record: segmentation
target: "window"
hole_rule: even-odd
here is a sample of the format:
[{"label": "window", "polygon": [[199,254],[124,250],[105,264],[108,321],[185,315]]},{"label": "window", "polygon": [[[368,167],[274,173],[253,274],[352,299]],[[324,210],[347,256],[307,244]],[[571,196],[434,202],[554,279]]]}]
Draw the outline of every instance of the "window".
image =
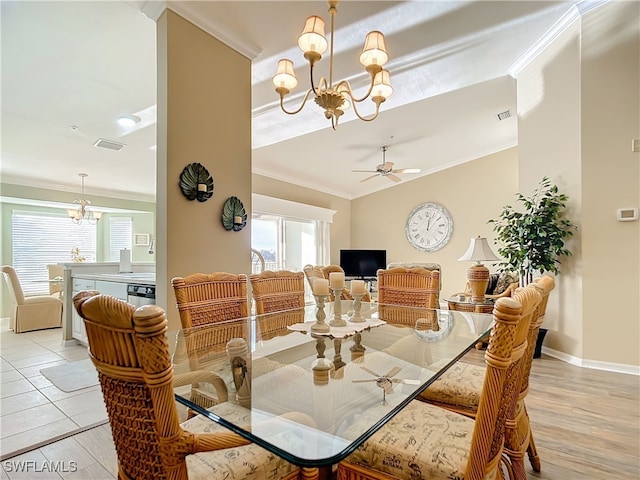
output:
[{"label": "window", "polygon": [[132,240],[133,234],[132,221],[132,217],[110,217],[109,220],[110,227],[109,236],[109,243],[110,247],[109,252],[109,261],[114,262],[120,262],[120,250],[125,249],[132,250]]},{"label": "window", "polygon": [[85,223],[79,225],[75,224],[65,215],[39,213],[14,210],[12,216],[12,256],[13,266],[19,278],[25,295],[33,295],[48,294],[48,275],[46,265],[53,263],[67,263],[72,261],[72,249],[77,248],[80,256],[85,258],[84,262],[96,262],[96,226]]},{"label": "window", "polygon": [[[252,248],[260,252],[265,257],[265,270],[284,270],[301,271],[306,264],[319,265],[325,265],[329,263],[330,252],[329,231],[331,221],[335,211],[317,207],[254,194],[253,198],[252,233]],[[304,286],[307,290],[307,300],[311,299],[306,280]]]}]

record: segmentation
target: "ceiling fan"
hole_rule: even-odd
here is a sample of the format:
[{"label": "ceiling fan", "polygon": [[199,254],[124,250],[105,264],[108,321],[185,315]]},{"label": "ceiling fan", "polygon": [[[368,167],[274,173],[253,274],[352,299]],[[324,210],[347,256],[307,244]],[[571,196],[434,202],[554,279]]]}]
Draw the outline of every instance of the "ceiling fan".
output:
[{"label": "ceiling fan", "polygon": [[400,182],[401,178],[396,175],[398,173],[418,173],[422,170],[415,168],[411,168],[393,169],[394,162],[386,162],[386,153],[389,147],[387,146],[381,146],[382,156],[382,163],[377,166],[375,170],[352,170],[352,172],[374,173],[374,175],[368,176],[360,181],[363,182],[371,179],[377,176],[381,176],[386,177],[395,182]]},{"label": "ceiling fan", "polygon": [[387,394],[393,393],[393,384],[397,383],[413,385],[419,385],[420,381],[416,380],[395,378],[395,376],[401,371],[401,367],[393,367],[388,373],[381,375],[371,370],[364,366],[360,366],[360,368],[376,378],[370,379],[365,379],[351,380],[354,383],[376,382],[377,386],[383,389],[383,403],[385,403]]}]

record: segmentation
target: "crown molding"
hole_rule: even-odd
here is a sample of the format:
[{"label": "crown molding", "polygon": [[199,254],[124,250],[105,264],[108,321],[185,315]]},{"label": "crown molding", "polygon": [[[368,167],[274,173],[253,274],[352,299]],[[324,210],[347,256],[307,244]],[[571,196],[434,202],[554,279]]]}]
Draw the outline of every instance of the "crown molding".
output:
[{"label": "crown molding", "polygon": [[582,0],[570,8],[555,24],[510,67],[508,72],[512,77],[516,78],[522,71],[526,67],[539,55],[572,25],[574,21],[578,20],[584,15],[596,10],[611,2],[609,0]]},{"label": "crown molding", "polygon": [[[37,179],[5,175],[3,173],[2,180],[2,184],[18,185],[19,186],[37,188],[48,190],[59,191],[69,193],[70,191],[75,192],[78,190],[78,185],[58,184],[53,183],[45,179]],[[105,189],[93,186],[92,185],[90,194],[85,194],[86,197],[102,197],[133,201],[137,201],[156,204],[156,199],[154,195]],[[80,191],[76,193],[80,196]]]},{"label": "crown molding", "polygon": [[165,10],[169,9],[184,18],[188,21],[249,59],[253,60],[258,56],[261,51],[260,47],[240,37],[222,23],[211,18],[207,15],[204,15],[199,7],[200,2],[183,2],[177,0],[169,1],[159,1],[150,0],[143,2],[140,8],[141,12],[151,19],[157,22],[158,19]]}]

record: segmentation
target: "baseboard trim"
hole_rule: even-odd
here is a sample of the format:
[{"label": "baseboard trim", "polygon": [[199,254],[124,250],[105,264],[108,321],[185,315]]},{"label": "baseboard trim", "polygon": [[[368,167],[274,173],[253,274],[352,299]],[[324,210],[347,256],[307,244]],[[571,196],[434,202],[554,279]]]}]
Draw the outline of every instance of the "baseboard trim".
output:
[{"label": "baseboard trim", "polygon": [[578,367],[594,369],[608,371],[618,373],[640,376],[640,366],[638,366],[591,360],[587,360],[571,355],[543,346],[542,349],[542,353]]}]

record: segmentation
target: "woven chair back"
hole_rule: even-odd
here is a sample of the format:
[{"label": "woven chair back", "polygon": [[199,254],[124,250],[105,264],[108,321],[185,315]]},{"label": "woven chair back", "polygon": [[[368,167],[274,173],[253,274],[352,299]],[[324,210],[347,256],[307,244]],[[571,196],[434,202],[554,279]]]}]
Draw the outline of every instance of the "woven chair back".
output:
[{"label": "woven chair back", "polygon": [[381,269],[377,271],[378,285],[378,301],[382,304],[388,304],[432,308],[439,308],[437,300],[440,287],[440,272],[437,270],[429,270],[422,268],[411,268],[398,267],[390,269]]},{"label": "woven chair back", "polygon": [[[84,291],[76,295],[73,300],[76,310],[84,320],[88,339],[90,356],[97,369],[118,458],[119,467],[118,478],[142,480],[173,479],[187,479],[186,463],[175,452],[181,440],[178,436],[180,428],[173,396],[173,372],[166,335],[167,324],[164,312],[157,306],[147,306],[134,314],[135,307],[122,300],[92,292]],[[153,379],[153,388],[149,388],[145,379]],[[172,465],[170,469],[166,468],[168,456]]]},{"label": "woven chair back", "polygon": [[189,328],[234,319],[246,317],[248,313],[247,276],[243,274],[234,274],[223,272],[210,273],[212,274],[195,273],[185,277],[174,277],[171,282],[174,290],[178,310],[183,328]]},{"label": "woven chair back", "polygon": [[262,314],[304,307],[305,303],[304,296],[304,273],[285,270],[277,271],[267,271],[257,274],[252,274],[250,277],[251,286],[257,314]]},{"label": "woven chair back", "polygon": [[308,284],[313,293],[314,287],[314,280],[319,279],[324,279],[325,277],[323,273],[323,267],[318,265],[314,266],[315,265],[308,264],[303,267],[303,271]]},{"label": "woven chair back", "polygon": [[468,480],[484,479],[489,472],[496,471],[502,456],[508,419],[513,417],[520,388],[523,362],[526,351],[530,319],[541,297],[535,288],[524,289],[513,297],[498,299],[494,308],[494,323],[485,357],[487,368],[475,422],[468,464],[464,478]]}]

